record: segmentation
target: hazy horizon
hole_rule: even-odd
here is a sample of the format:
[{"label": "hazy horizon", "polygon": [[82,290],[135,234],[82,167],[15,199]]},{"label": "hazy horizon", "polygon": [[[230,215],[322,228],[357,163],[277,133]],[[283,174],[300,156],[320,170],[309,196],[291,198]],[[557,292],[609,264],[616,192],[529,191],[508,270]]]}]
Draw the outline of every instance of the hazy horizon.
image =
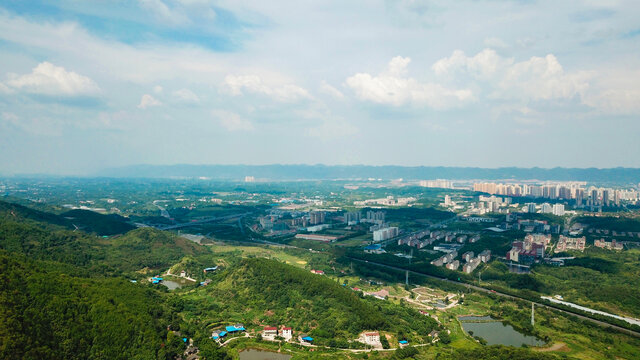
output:
[{"label": "hazy horizon", "polygon": [[0,6],[0,174],[87,175],[104,169],[143,164],[296,164],[434,166],[496,168],[509,167],[640,168],[640,85],[640,3],[627,1],[557,3],[552,1],[460,1],[292,2],[145,0],[113,3],[64,1],[6,2]]}]

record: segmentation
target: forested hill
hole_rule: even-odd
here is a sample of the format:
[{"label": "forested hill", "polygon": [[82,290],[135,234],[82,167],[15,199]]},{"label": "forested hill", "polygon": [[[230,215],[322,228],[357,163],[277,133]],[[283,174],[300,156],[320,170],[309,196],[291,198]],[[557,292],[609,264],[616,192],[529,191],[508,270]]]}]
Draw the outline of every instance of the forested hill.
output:
[{"label": "forested hill", "polygon": [[282,180],[365,179],[369,178],[394,179],[401,178],[414,180],[421,179],[435,179],[439,178],[464,180],[465,179],[511,179],[522,180],[529,179],[575,181],[638,183],[640,179],[640,168],[610,168],[606,169],[592,168],[519,168],[515,167],[491,168],[458,167],[396,166],[342,165],[331,166],[321,165],[200,165],[180,164],[178,165],[137,165],[108,169],[93,175],[98,176],[122,178],[134,177],[141,178],[191,178],[206,177],[223,180],[242,180],[246,176],[253,176],[257,179]]},{"label": "forested hill", "polygon": [[70,210],[61,214],[57,214],[41,211],[17,204],[3,201],[0,201],[0,219],[18,222],[33,221],[40,223],[40,225],[50,225],[59,226],[68,229],[79,229],[89,233],[95,233],[99,235],[111,235],[122,234],[135,228],[133,225],[129,224],[127,219],[116,214],[112,214],[106,215],[87,210],[79,209]]},{"label": "forested hill", "polygon": [[109,273],[133,272],[145,269],[150,270],[168,268],[187,255],[198,255],[211,253],[207,248],[170,233],[148,228],[144,228],[132,230],[123,235],[109,238],[104,238],[80,231],[72,231],[56,223],[58,216],[7,203],[0,203],[4,208],[0,210],[0,248],[11,252],[23,254],[35,259],[57,261],[63,263],[90,269],[94,272]]},{"label": "forested hill", "polygon": [[165,306],[160,296],[153,290],[116,278],[88,278],[76,277],[70,272],[63,272],[57,263],[30,260],[25,257],[0,250],[0,359],[148,359],[174,357],[178,348],[161,345],[168,342],[166,326],[171,320],[170,308]]},{"label": "forested hill", "polygon": [[[421,315],[415,309],[394,305],[389,302],[375,300],[371,298],[362,298],[360,294],[326,277],[312,274],[308,271],[287,265],[277,261],[260,258],[243,259],[239,265],[227,271],[222,278],[213,286],[200,290],[215,299],[227,299],[227,301],[219,303],[215,315],[248,323],[260,319],[267,324],[286,324],[311,335],[316,343],[333,346],[348,347],[347,339],[353,339],[361,332],[367,330],[382,330],[394,333],[401,338],[408,338],[418,343],[426,340],[426,335],[438,326],[432,318]],[[265,318],[265,310],[269,314]]]}]

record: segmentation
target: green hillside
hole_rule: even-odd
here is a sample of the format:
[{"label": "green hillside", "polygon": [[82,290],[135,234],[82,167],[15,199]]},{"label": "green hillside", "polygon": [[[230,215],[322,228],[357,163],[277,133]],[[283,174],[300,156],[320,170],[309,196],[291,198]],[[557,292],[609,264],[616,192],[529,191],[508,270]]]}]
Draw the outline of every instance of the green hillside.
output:
[{"label": "green hillside", "polygon": [[306,333],[315,338],[315,343],[343,347],[356,346],[348,344],[346,340],[355,339],[361,331],[373,330],[386,331],[398,337],[411,339],[415,343],[426,342],[428,333],[438,326],[433,319],[419,314],[415,309],[369,298],[362,298],[359,294],[326,277],[312,274],[308,271],[275,261],[261,258],[249,258],[243,260],[236,266],[217,276],[214,283],[186,297],[185,307],[192,310],[191,317],[213,328],[219,325],[242,321],[247,326],[277,325],[281,324],[291,326],[297,331]]},{"label": "green hillside", "polygon": [[109,236],[111,235],[122,234],[136,228],[129,223],[127,219],[117,214],[102,214],[88,210],[76,209],[65,212],[59,215],[34,209],[18,204],[0,201],[0,219],[5,220],[19,222],[35,222],[42,226],[46,226],[62,227],[68,229],[78,229],[88,233],[95,233],[101,236],[105,235]]},{"label": "green hillside", "polygon": [[37,210],[17,204],[3,201],[0,201],[0,220],[19,222],[29,221],[33,221],[41,223],[41,225],[54,225],[69,228],[73,228],[69,221],[63,217],[52,213]]},{"label": "green hillside", "polygon": [[162,346],[167,337],[166,325],[170,322],[170,316],[156,291],[116,278],[96,279],[80,278],[60,271],[58,264],[31,260],[0,250],[0,358],[5,359],[141,359],[164,358],[168,355],[174,355],[178,348],[172,350]]},{"label": "green hillside", "polygon": [[36,259],[57,261],[78,266],[91,267],[109,272],[113,271],[124,272],[136,271],[146,268],[153,270],[167,268],[172,265],[186,255],[207,254],[211,252],[205,247],[169,233],[149,228],[138,229],[130,231],[124,235],[107,239],[90,235],[80,231],[73,231],[57,228],[49,228],[44,224],[31,221],[14,221],[5,218],[0,220],[0,248],[9,251],[24,254]]},{"label": "green hillside", "polygon": [[116,214],[112,214],[106,215],[87,210],[75,209],[61,214],[65,219],[82,230],[89,233],[95,233],[99,235],[107,235],[107,236],[125,233],[136,228],[134,226],[128,223],[126,218]]}]

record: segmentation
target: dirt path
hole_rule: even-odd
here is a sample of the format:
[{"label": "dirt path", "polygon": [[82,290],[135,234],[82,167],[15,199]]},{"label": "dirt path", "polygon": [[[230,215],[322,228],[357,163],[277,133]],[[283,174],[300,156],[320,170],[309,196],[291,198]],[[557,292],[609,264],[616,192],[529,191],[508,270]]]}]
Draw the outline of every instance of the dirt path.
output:
[{"label": "dirt path", "polygon": [[557,351],[566,352],[570,351],[569,347],[564,343],[562,342],[558,342],[548,347],[543,347],[531,348],[535,351],[540,352],[548,352]]}]

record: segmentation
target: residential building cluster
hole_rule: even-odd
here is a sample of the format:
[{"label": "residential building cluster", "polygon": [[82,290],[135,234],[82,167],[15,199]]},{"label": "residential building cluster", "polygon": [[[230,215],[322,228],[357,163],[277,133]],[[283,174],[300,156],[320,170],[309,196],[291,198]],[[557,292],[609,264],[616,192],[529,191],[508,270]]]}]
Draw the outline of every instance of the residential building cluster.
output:
[{"label": "residential building cluster", "polygon": [[419,182],[420,187],[435,188],[443,188],[452,189],[453,187],[453,182],[450,180],[440,179],[436,179],[438,180],[423,180]]},{"label": "residential building cluster", "polygon": [[421,249],[432,244],[436,241],[455,242],[462,244],[467,242],[474,243],[480,239],[480,235],[472,233],[470,234],[464,234],[451,231],[439,231],[441,230],[431,231],[427,229],[418,231],[402,237],[397,240],[397,245],[405,245]]},{"label": "residential building cluster", "polygon": [[287,211],[276,209],[269,211],[269,214],[258,218],[258,222],[259,228],[254,228],[254,230],[260,230],[274,234],[280,234],[288,232],[295,232],[296,229],[311,227],[311,228],[307,230],[312,232],[322,230],[324,227],[313,228],[313,226],[323,225],[326,221],[326,211],[312,211],[308,212],[292,211]]},{"label": "residential building cluster", "polygon": [[508,206],[512,203],[512,199],[509,197],[504,198],[493,195],[489,196],[480,195],[477,203],[470,203],[470,213],[475,214],[480,214],[480,215],[492,212],[508,212]]},{"label": "residential building cluster", "polygon": [[411,203],[416,201],[417,199],[413,197],[404,197],[396,198],[393,196],[388,196],[385,198],[374,199],[370,199],[359,201],[354,201],[354,205],[357,206],[383,205],[384,206],[405,206]]},{"label": "residential building cluster", "polygon": [[486,182],[482,183],[473,183],[473,191],[483,192],[494,195],[521,196],[562,200],[575,200],[576,207],[600,207],[621,206],[622,201],[637,203],[640,199],[640,192],[636,190],[592,187],[585,188],[587,182],[560,182],[537,184],[501,183]]},{"label": "residential building cluster", "polygon": [[621,231],[621,232],[605,229],[589,228],[588,231],[589,233],[593,233],[605,235],[609,235],[619,237],[635,237],[640,238],[640,232],[625,231]]},{"label": "residential building cluster", "polygon": [[583,252],[585,248],[586,240],[585,236],[578,238],[573,238],[560,235],[558,242],[553,252],[557,253],[562,252],[568,250],[575,250]]},{"label": "residential building cluster", "polygon": [[544,257],[546,249],[550,243],[551,239],[551,235],[547,234],[527,234],[523,241],[513,241],[511,250],[506,255],[507,260],[515,262],[520,262],[530,264]]},{"label": "residential building cluster", "polygon": [[[491,250],[485,249],[475,257],[473,251],[466,252],[460,257],[465,263],[462,268],[462,271],[466,273],[472,273],[480,264],[489,262],[491,258]],[[441,266],[445,265],[448,270],[458,270],[461,261],[455,259],[459,253],[455,250],[454,250],[442,256],[431,261],[431,264],[435,266]]]},{"label": "residential building cluster", "polygon": [[623,250],[624,246],[622,242],[618,242],[614,239],[610,242],[608,242],[603,239],[598,239],[593,242],[596,247],[611,250]]},{"label": "residential building cluster", "polygon": [[432,237],[430,237],[431,231],[427,229],[418,231],[402,237],[397,240],[397,245],[405,245],[421,249],[431,244],[436,240]]}]

